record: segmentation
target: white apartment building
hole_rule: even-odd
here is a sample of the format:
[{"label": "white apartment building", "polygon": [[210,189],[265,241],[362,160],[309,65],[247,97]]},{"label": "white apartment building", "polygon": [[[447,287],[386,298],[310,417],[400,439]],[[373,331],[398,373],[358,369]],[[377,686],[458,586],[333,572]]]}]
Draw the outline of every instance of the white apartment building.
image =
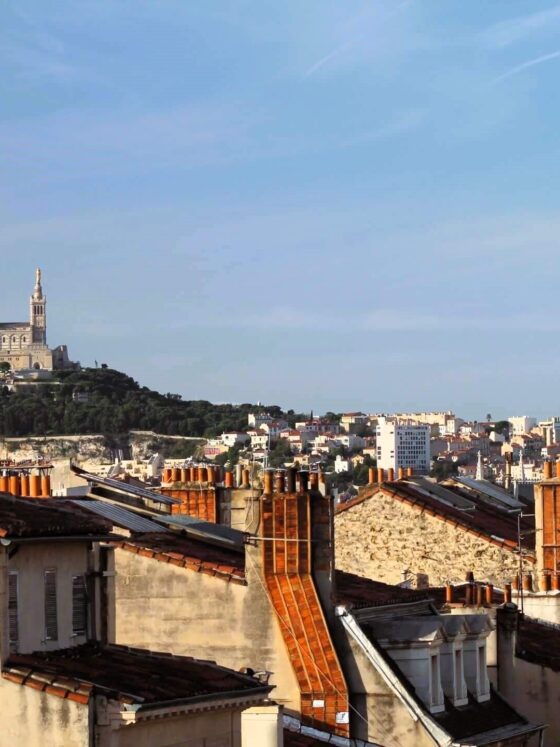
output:
[{"label": "white apartment building", "polygon": [[430,438],[431,426],[427,424],[418,425],[402,424],[390,422],[379,422],[376,429],[377,439],[377,466],[386,470],[391,468],[397,471],[400,467],[405,468],[412,467],[416,473],[427,474],[430,468]]},{"label": "white apartment building", "polygon": [[222,434],[220,438],[221,443],[229,448],[230,448],[238,444],[244,444],[250,440],[249,434],[242,432],[228,432]]},{"label": "white apartment building", "polygon": [[507,419],[512,427],[512,435],[521,435],[530,433],[532,429],[536,427],[537,421],[535,417],[521,416],[514,416]]},{"label": "white apartment building", "polygon": [[548,419],[549,420],[540,421],[538,425],[546,445],[549,446],[556,443],[560,443],[560,417],[555,416]]}]

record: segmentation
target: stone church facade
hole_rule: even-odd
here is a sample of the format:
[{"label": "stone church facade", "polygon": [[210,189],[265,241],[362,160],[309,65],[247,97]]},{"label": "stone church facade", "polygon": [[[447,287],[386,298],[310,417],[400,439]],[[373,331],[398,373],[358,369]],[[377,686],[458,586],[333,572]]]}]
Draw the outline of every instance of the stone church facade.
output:
[{"label": "stone church facade", "polygon": [[29,322],[14,322],[0,323],[0,363],[8,363],[12,371],[31,370],[44,370],[49,371],[74,367],[73,363],[69,360],[67,348],[64,344],[51,350],[47,344],[47,318],[46,313],[47,299],[43,292],[41,281],[41,270],[37,268],[35,286],[30,299],[30,315]]}]

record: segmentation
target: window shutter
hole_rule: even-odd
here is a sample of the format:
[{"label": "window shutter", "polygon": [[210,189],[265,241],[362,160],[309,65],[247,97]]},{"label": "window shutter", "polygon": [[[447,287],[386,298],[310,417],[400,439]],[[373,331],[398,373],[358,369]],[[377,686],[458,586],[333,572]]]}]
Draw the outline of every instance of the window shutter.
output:
[{"label": "window shutter", "polygon": [[72,577],[72,630],[74,636],[81,636],[86,635],[87,629],[87,597],[85,577],[82,575]]},{"label": "window shutter", "polygon": [[56,570],[45,570],[45,640],[58,640],[57,609]]},{"label": "window shutter", "polygon": [[17,644],[19,636],[18,623],[18,577],[17,572],[9,572],[8,579],[8,619],[9,641],[10,644]]}]

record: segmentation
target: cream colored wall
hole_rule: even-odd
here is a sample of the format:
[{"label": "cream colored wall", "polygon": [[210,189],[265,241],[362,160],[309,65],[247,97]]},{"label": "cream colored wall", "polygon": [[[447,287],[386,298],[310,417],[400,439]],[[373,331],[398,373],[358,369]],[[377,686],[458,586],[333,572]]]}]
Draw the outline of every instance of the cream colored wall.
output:
[{"label": "cream colored wall", "polygon": [[560,673],[523,660],[515,656],[513,674],[515,685],[509,695],[508,700],[516,709],[533,723],[545,723],[549,727],[545,730],[544,747],[558,747],[560,743]]},{"label": "cream colored wall", "polygon": [[[300,702],[299,688],[289,658],[277,618],[256,573],[250,563],[247,570],[248,586],[242,586],[117,549],[115,553],[115,613],[114,634],[116,643],[214,660],[219,664],[237,670],[247,667],[273,672],[269,683],[275,686],[272,697],[293,712],[299,712]],[[260,551],[248,547],[248,553]]]},{"label": "cream colored wall", "polygon": [[[72,576],[83,574],[87,571],[88,561],[87,542],[52,542],[42,543],[20,544],[16,552],[8,561],[8,570],[18,571],[18,608],[19,642],[18,651],[22,653],[70,647],[85,642],[86,637],[72,637]],[[58,641],[44,641],[45,626],[44,621],[44,571],[55,567],[57,574],[57,595]]]},{"label": "cream colored wall", "polygon": [[[498,585],[510,580],[518,571],[518,562],[515,554],[495,544],[382,493],[377,494],[359,504],[335,515],[335,535],[336,567],[341,570],[393,584],[401,582],[403,570],[408,569],[414,574],[425,574],[428,585],[440,585],[450,582],[464,581],[466,571],[473,570],[475,578],[487,580]],[[528,570],[531,562],[526,561]]]},{"label": "cream colored wall", "polygon": [[434,747],[434,742],[419,722],[414,721],[407,709],[389,688],[355,641],[348,637],[337,624],[337,638],[339,655],[351,694],[351,704],[355,710],[351,712],[352,735],[356,738],[366,740],[389,747]]},{"label": "cream colored wall", "polygon": [[0,727],[0,747],[89,747],[88,714],[88,707],[65,699],[45,694],[28,687],[15,684],[5,680],[0,680],[0,712],[2,716]]},{"label": "cream colored wall", "polygon": [[101,739],[98,747],[241,747],[241,711],[229,711],[223,710],[182,716],[138,723],[123,727],[115,732],[100,730]]}]

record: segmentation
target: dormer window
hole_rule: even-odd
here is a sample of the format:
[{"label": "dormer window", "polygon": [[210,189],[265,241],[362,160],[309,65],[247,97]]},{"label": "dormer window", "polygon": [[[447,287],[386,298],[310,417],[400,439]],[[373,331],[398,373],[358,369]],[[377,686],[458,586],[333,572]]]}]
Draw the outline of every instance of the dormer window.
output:
[{"label": "dormer window", "polygon": [[463,645],[465,678],[468,689],[479,703],[490,699],[490,685],[487,672],[486,639],[492,629],[487,617],[482,615],[469,615],[464,617],[467,623],[469,633]]}]

